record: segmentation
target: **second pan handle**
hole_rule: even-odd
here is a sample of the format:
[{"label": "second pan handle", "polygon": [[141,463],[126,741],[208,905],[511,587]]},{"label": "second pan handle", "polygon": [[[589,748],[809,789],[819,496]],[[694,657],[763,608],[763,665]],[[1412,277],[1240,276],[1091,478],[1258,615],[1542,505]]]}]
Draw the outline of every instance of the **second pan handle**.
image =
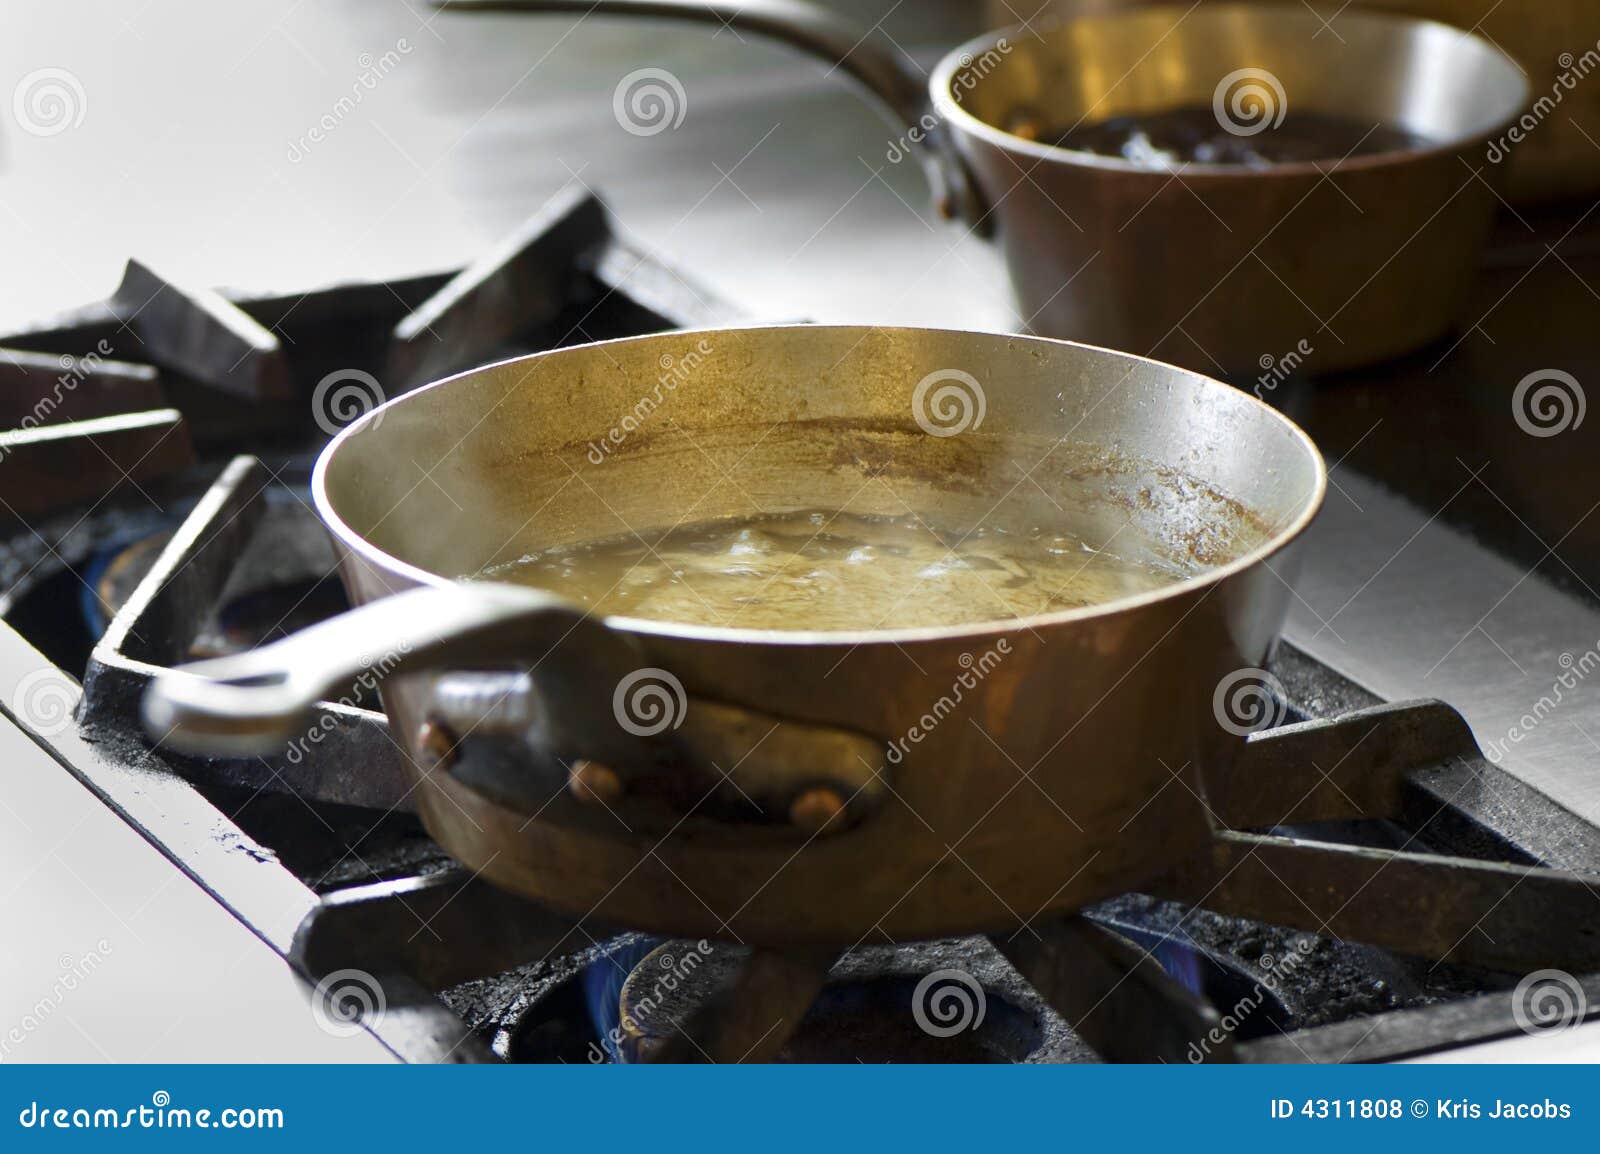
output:
[{"label": "second pan handle", "polygon": [[932,105],[926,80],[874,35],[805,0],[434,0],[434,7],[454,11],[539,13],[663,17],[717,25],[772,38],[809,54],[848,74],[877,98],[898,128],[913,130],[907,135],[929,178],[937,208],[945,218],[962,221],[980,237],[992,232],[990,217],[971,176]]}]

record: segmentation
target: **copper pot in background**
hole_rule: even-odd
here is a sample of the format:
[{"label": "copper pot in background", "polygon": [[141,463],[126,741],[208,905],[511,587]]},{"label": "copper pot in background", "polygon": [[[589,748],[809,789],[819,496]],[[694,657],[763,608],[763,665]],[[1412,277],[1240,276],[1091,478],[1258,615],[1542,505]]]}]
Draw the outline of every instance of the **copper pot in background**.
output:
[{"label": "copper pot in background", "polygon": [[[1059,21],[1037,34],[988,33],[953,49],[928,73],[896,45],[803,0],[442,0],[461,13],[599,14],[709,22],[772,38],[822,59],[872,93],[894,123],[884,154],[890,164],[910,155],[925,163],[941,211],[1002,244],[1016,298],[1020,329],[1130,351],[1205,372],[1251,377],[1290,354],[1315,357],[1319,373],[1372,365],[1423,346],[1451,330],[1494,218],[1504,167],[1478,162],[1526,106],[1529,88],[1512,62],[1487,41],[1439,23],[1367,11],[1342,16],[1338,38],[1322,34],[1322,18],[1300,6],[1249,4],[1147,7]],[[1250,136],[1287,116],[1290,105],[1405,129],[1426,143],[1324,163],[1154,165],[1044,143],[1080,123],[1187,108],[1214,108],[1231,96],[1228,132]]]},{"label": "copper pot in background", "polygon": [[[1353,0],[1351,6],[1436,20],[1469,30],[1497,45],[1517,61],[1526,74],[1534,103],[1548,97],[1535,127],[1510,149],[1509,200],[1526,205],[1600,193],[1600,60],[1600,7],[1591,0]],[[985,16],[990,26],[998,28],[1055,17],[1104,13],[1151,4],[1150,0],[984,0]],[[1261,0],[1300,6],[1303,0]],[[1338,18],[1331,18],[1336,33]]]}]

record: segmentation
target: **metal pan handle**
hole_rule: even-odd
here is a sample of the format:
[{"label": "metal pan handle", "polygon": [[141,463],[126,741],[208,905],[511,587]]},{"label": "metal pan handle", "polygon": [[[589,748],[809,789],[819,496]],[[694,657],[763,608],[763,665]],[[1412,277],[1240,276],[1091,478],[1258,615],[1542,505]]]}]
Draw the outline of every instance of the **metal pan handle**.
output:
[{"label": "metal pan handle", "polygon": [[[698,798],[685,814],[724,788],[766,815],[776,812],[811,833],[840,831],[881,804],[888,787],[882,776],[882,743],[855,732],[776,717],[715,701],[683,698],[660,724],[628,726],[618,699],[641,674],[665,678],[682,693],[682,683],[660,668],[645,666],[638,643],[571,603],[539,590],[475,583],[407,591],[371,603],[249,652],[160,672],[145,693],[144,722],[152,737],[184,753],[242,756],[270,753],[293,740],[320,699],[375,666],[387,675],[435,670],[454,670],[434,689],[435,705],[448,705],[450,684],[466,691],[480,710],[494,697],[496,709],[511,697],[539,699],[536,724],[530,712],[516,728],[537,725],[550,754],[599,764],[620,789],[664,766],[678,766],[672,785]],[[529,794],[523,773],[512,771],[475,782],[533,810],[549,798]],[[540,670],[538,691],[526,671],[509,680],[489,674],[495,694],[480,692],[483,677],[463,670]],[[471,719],[470,730],[493,730],[491,710]]]},{"label": "metal pan handle", "polygon": [[[157,675],[142,703],[146,727],[154,737],[183,752],[242,755],[270,752],[292,738],[318,700],[375,666],[386,675],[430,669],[474,667],[542,652],[570,636],[598,655],[609,649],[630,650],[627,640],[567,601],[535,590],[488,584],[411,590],[378,600],[267,645],[241,654],[189,664]],[[605,637],[578,636],[579,629]]]},{"label": "metal pan handle", "polygon": [[434,7],[455,11],[540,13],[562,13],[671,18],[717,25],[774,39],[809,54],[848,74],[878,99],[897,127],[912,130],[907,134],[929,178],[936,206],[946,219],[960,220],[981,237],[992,233],[992,220],[964,163],[932,106],[926,80],[878,38],[806,0],[434,0]]}]

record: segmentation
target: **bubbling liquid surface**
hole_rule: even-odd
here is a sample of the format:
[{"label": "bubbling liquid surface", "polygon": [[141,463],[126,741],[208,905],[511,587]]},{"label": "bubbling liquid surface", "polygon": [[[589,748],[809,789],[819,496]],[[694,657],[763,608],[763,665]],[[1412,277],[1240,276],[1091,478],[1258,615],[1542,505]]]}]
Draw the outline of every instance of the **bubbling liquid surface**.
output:
[{"label": "bubbling liquid surface", "polygon": [[986,527],[961,533],[932,527],[918,518],[806,511],[683,525],[662,535],[622,536],[548,550],[479,572],[478,578],[528,585],[561,595],[603,616],[623,616],[684,624],[767,630],[835,631],[946,626],[1003,620],[1094,605],[1173,584],[1202,571],[1191,564],[1134,562],[1049,530],[1011,531]]}]

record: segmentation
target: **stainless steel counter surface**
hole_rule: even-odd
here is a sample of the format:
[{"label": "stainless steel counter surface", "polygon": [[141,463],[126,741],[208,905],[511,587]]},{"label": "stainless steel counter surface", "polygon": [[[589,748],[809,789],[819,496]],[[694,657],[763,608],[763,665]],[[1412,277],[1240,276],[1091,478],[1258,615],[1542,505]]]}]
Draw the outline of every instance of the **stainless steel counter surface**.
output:
[{"label": "stainless steel counter surface", "polygon": [[[398,276],[460,265],[532,212],[560,185],[580,179],[605,193],[623,229],[735,298],[754,299],[773,317],[928,319],[931,300],[942,323],[1002,327],[1008,323],[998,265],[980,244],[932,222],[920,171],[885,158],[897,135],[823,66],[747,36],[613,20],[435,15],[418,5],[258,0],[204,7],[154,0],[135,13],[111,0],[87,0],[68,19],[58,4],[25,0],[0,14],[0,77],[7,93],[38,68],[67,66],[80,96],[66,90],[82,120],[52,136],[33,136],[8,117],[0,121],[0,242],[15,273],[0,283],[0,328],[107,294],[131,252],[159,262],[179,278],[262,289],[291,289],[353,277]],[[613,92],[624,76],[641,67],[665,68],[683,80],[685,111],[680,127],[651,136],[630,135],[613,114]],[[961,25],[934,15],[970,6],[920,3],[903,7],[885,27],[908,43]],[[869,13],[900,5],[861,5]]]},{"label": "stainless steel counter surface", "polygon": [[[311,1010],[308,988],[252,933],[9,722],[0,724],[0,921],[5,926],[0,954],[0,1062],[392,1061],[390,1053],[365,1031],[323,1030]],[[15,680],[10,670],[0,669],[0,685],[9,696]]]},{"label": "stainless steel counter surface", "polygon": [[1440,698],[1465,714],[1481,744],[1501,766],[1593,822],[1600,815],[1600,609],[1555,587],[1544,577],[1487,550],[1443,521],[1354,472],[1336,472],[1329,502],[1312,534],[1287,634],[1296,644],[1387,699]]}]

